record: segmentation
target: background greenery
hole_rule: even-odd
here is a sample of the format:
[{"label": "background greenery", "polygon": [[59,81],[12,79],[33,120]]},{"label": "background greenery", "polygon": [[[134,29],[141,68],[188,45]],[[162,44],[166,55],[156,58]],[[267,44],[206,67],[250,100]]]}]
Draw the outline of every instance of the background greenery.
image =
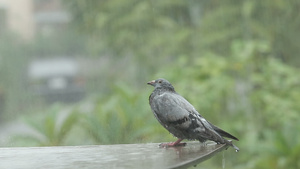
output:
[{"label": "background greenery", "polygon": [[[31,44],[19,42],[16,37],[9,35],[2,37],[6,41],[0,41],[1,60],[0,65],[0,93],[6,96],[5,107],[1,115],[6,119],[14,119],[18,114],[36,133],[12,137],[13,146],[34,146],[133,143],[158,142],[175,140],[161,127],[152,114],[148,102],[148,97],[153,89],[146,85],[147,81],[161,77],[165,78],[172,82],[178,92],[189,100],[204,117],[241,139],[236,144],[241,150],[238,154],[230,149],[225,152],[226,168],[300,168],[300,138],[297,134],[300,128],[300,79],[299,75],[300,59],[300,30],[300,2],[295,0],[266,0],[222,1],[206,0],[202,1],[160,0],[89,0],[83,1],[79,0],[63,1],[72,15],[73,20],[67,32],[48,37],[38,37]],[[88,77],[87,85],[89,92],[87,99],[72,107],[67,114],[60,111],[71,105],[57,104],[51,106],[40,104],[36,107],[36,99],[32,98],[22,87],[24,64],[35,56],[46,57],[52,54],[82,55],[94,59],[108,57],[108,64],[99,66],[100,71]],[[222,154],[201,164],[198,168],[221,168]],[[93,105],[88,111],[81,108],[87,102]]]}]

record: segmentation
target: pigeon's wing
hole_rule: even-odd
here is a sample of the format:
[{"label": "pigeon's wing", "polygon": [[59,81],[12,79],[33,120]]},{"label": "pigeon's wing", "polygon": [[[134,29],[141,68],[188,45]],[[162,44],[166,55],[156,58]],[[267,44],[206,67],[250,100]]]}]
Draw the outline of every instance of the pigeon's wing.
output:
[{"label": "pigeon's wing", "polygon": [[151,107],[154,114],[157,119],[161,124],[163,126],[171,133],[176,137],[182,139],[197,139],[195,138],[191,138],[192,132],[190,128],[192,123],[190,118],[189,117],[189,111],[184,108],[181,104],[182,104],[180,99],[173,93],[165,92],[165,93],[158,95],[154,95],[150,102]]},{"label": "pigeon's wing", "polygon": [[196,138],[200,141],[210,140],[214,141],[218,143],[222,143],[222,144],[227,142],[219,133],[215,131],[208,121],[205,119],[195,110],[189,115],[192,122],[191,126],[193,126],[190,128],[194,128],[195,134],[195,135],[200,137]]},{"label": "pigeon's wing", "polygon": [[215,131],[213,129],[209,122],[204,119],[195,109],[188,101],[181,96],[175,93],[167,93],[167,92],[160,95],[156,95],[151,106],[156,117],[160,123],[174,135],[177,137],[189,139],[196,139],[201,141],[210,140],[222,143],[224,143],[224,139]]},{"label": "pigeon's wing", "polygon": [[213,134],[215,132],[217,132],[219,136],[220,135],[224,137],[230,138],[236,140],[238,140],[238,138],[236,138],[236,137],[221,129],[211,123],[202,117],[190,103],[181,96],[180,95],[182,102],[185,104],[183,104],[185,108],[185,109],[189,109],[190,111],[193,116],[191,117],[192,119],[194,115],[196,120],[197,118],[199,122],[199,119],[203,126],[204,126],[209,130],[213,130]]},{"label": "pigeon's wing", "polygon": [[181,106],[180,105],[180,100],[174,94],[165,92],[164,94],[154,96],[151,103],[150,104],[154,114],[159,121],[165,126],[165,125],[176,124],[182,124],[187,120],[189,116],[189,112]]}]

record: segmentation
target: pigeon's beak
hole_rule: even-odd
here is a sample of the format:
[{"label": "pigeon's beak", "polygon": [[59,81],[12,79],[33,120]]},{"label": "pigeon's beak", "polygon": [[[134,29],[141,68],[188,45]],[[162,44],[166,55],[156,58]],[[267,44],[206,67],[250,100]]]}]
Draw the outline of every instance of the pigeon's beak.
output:
[{"label": "pigeon's beak", "polygon": [[155,80],[153,80],[146,83],[149,85],[150,85],[154,86],[155,82]]}]

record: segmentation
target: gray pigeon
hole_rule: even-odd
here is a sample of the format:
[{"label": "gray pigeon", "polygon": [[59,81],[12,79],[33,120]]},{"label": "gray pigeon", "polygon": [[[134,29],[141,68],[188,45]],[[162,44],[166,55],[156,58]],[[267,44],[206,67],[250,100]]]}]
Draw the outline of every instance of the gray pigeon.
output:
[{"label": "gray pigeon", "polygon": [[232,135],[215,126],[201,116],[197,111],[187,100],[177,93],[171,83],[164,79],[160,78],[146,83],[155,87],[155,88],[149,98],[149,103],[151,107],[152,111],[156,118],[164,128],[165,128],[176,137],[179,139],[175,142],[167,143],[162,143],[160,147],[179,146],[187,144],[180,142],[184,139],[193,140],[198,140],[201,142],[205,142],[206,140],[210,140],[215,142],[218,144],[226,144],[232,146],[238,153],[239,148],[235,146],[232,142],[227,140],[222,137],[230,138],[238,141],[238,139]]}]

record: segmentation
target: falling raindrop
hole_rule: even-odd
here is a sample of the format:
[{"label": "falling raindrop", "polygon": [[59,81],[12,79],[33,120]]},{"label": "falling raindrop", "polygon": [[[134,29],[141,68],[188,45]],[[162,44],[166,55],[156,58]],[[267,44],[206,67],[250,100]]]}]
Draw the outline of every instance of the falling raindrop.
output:
[{"label": "falling raindrop", "polygon": [[222,160],[222,169],[225,169],[225,158],[224,154],[225,154],[223,150],[222,157],[223,155]]}]

